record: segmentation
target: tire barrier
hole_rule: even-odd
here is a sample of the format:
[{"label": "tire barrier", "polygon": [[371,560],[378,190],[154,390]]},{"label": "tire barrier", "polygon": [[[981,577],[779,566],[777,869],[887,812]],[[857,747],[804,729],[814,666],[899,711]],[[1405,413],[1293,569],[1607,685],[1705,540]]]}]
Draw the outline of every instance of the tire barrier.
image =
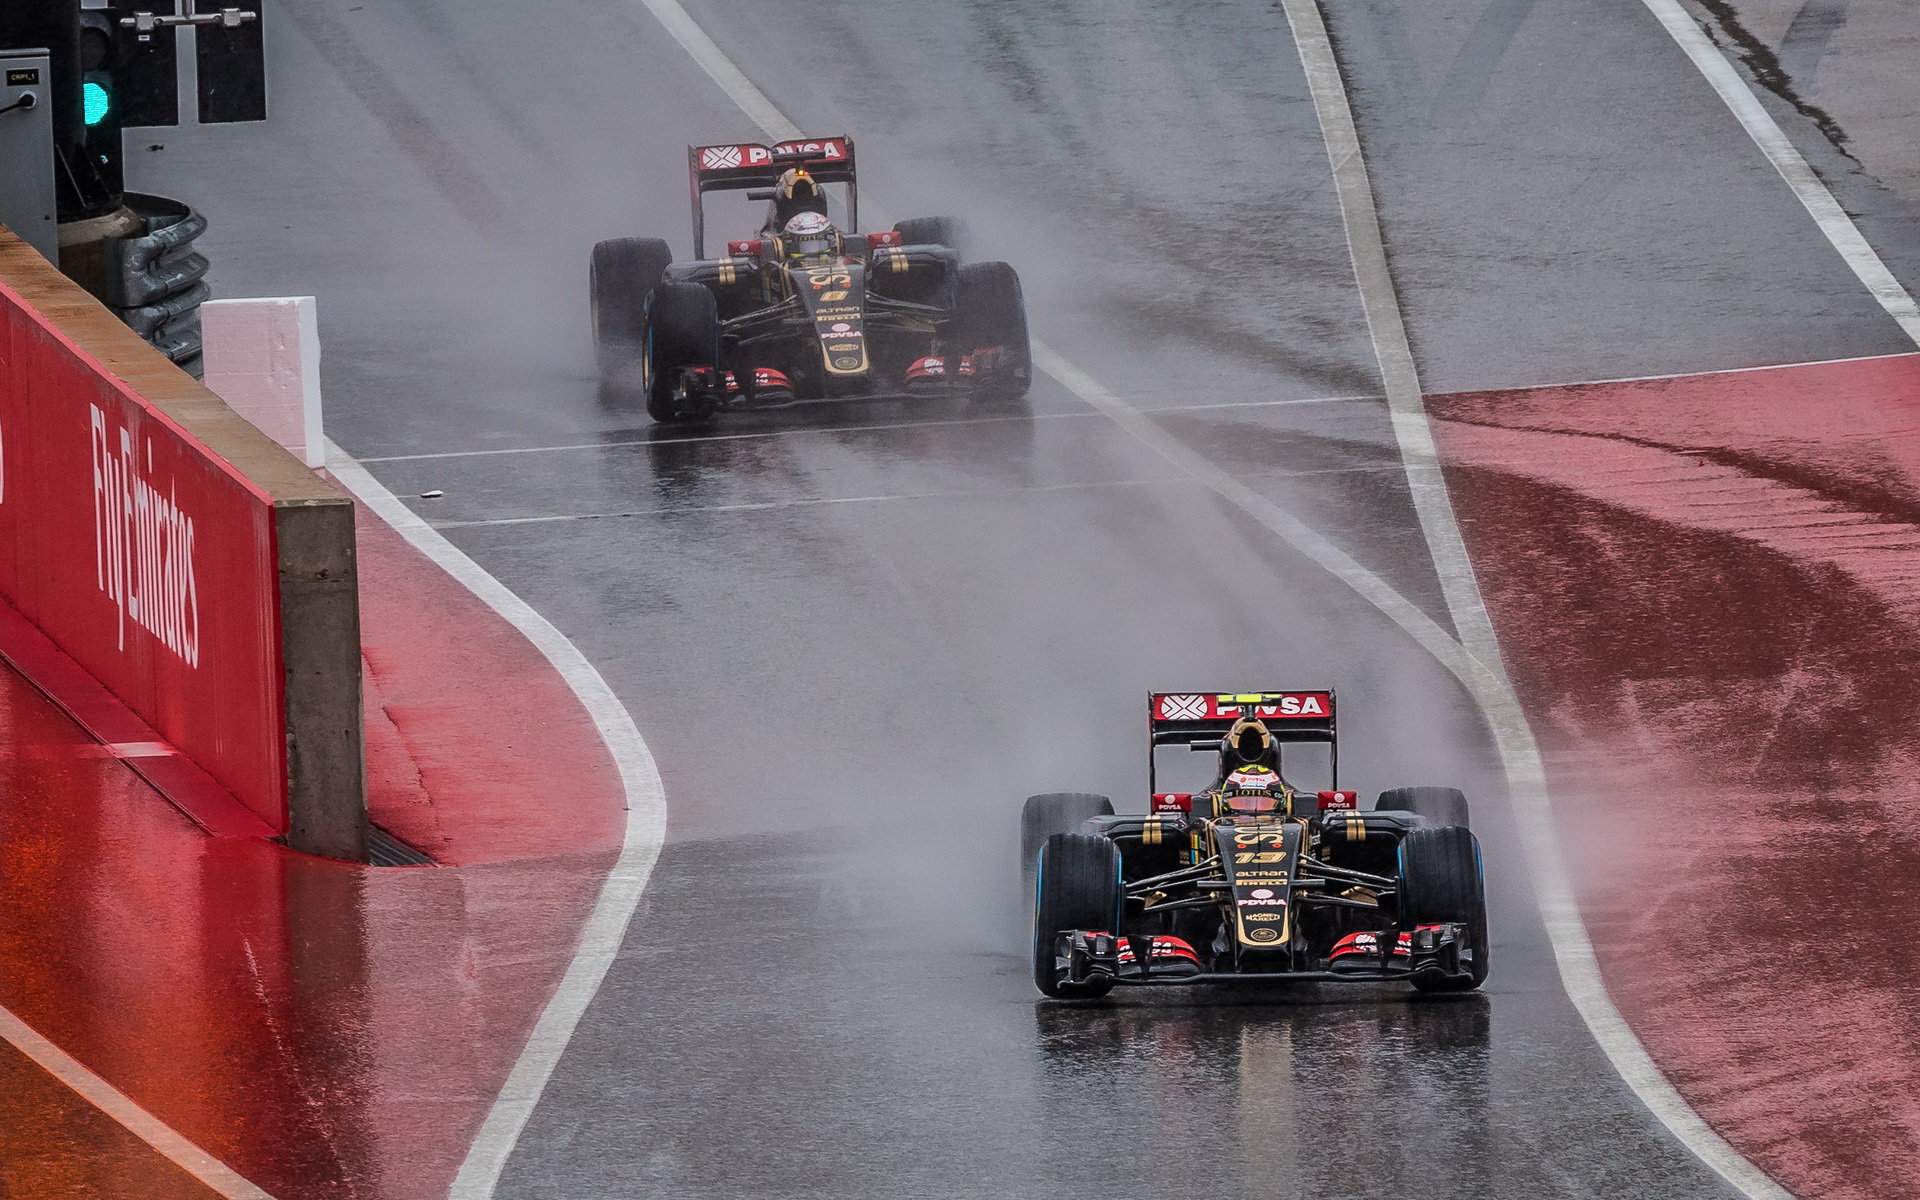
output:
[{"label": "tire barrier", "polygon": [[146,231],[137,237],[107,237],[104,247],[106,266],[101,298],[125,324],[174,363],[196,378],[202,377],[202,340],[199,305],[212,294],[205,280],[210,262],[194,248],[196,239],[208,228],[205,216],[185,205],[162,197],[127,192],[125,200]]},{"label": "tire barrier", "polygon": [[[276,836],[296,849],[364,861],[367,843],[353,502],[135,336],[133,331],[4,228],[0,228],[0,514],[0,597]],[[126,279],[147,282],[118,294],[145,301],[123,310],[169,309],[152,328],[186,338],[185,302],[196,288],[190,243],[196,225],[183,212],[156,232],[126,241]],[[167,795],[209,829],[187,799]]]}]

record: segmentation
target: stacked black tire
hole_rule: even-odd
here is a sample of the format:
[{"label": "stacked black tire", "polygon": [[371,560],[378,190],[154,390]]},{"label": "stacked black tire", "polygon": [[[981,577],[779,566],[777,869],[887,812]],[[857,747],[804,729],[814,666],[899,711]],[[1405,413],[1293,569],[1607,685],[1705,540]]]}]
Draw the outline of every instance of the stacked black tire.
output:
[{"label": "stacked black tire", "polygon": [[126,193],[125,206],[139,219],[141,234],[106,238],[103,247],[105,268],[100,298],[122,321],[182,369],[199,379],[204,373],[200,304],[212,295],[206,277],[210,262],[197,248],[197,238],[208,229],[206,217],[184,204],[160,196]]}]

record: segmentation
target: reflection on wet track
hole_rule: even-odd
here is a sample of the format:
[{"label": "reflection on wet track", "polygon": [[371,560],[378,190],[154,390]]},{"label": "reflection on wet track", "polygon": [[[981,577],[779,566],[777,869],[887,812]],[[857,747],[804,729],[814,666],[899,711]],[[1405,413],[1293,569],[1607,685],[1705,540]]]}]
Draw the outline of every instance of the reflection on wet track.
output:
[{"label": "reflection on wet track", "polygon": [[[1269,1181],[1275,1194],[1336,1195],[1355,1187],[1357,1169],[1375,1194],[1455,1196],[1490,1195],[1487,1173],[1496,1114],[1490,1102],[1490,1001],[1481,995],[1412,1002],[1397,991],[1356,987],[1302,989],[1296,994],[1233,996],[1217,988],[1152,1004],[1133,1003],[1094,1009],[1056,1004],[1036,1008],[1036,1056],[1043,1069],[1042,1099],[1050,1109],[1089,1119],[1091,1094],[1116,1089],[1137,1097],[1148,1118],[1142,1135],[1084,1146],[1082,1153],[1109,1161],[1093,1170],[1116,1175],[1106,1187],[1137,1178],[1137,1155],[1155,1156],[1168,1165],[1217,1155],[1239,1160],[1237,1174]],[[1072,1129],[1060,1128],[1056,1145],[1075,1146]]]}]

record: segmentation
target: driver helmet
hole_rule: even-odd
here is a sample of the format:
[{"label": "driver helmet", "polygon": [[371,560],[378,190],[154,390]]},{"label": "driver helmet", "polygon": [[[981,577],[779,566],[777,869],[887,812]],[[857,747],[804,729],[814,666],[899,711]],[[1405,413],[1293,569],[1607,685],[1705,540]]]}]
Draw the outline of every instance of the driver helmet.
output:
[{"label": "driver helmet", "polygon": [[1226,812],[1247,815],[1270,814],[1287,815],[1290,807],[1290,791],[1275,770],[1267,766],[1249,764],[1237,767],[1229,772],[1220,789],[1221,808]]},{"label": "driver helmet", "polygon": [[804,168],[792,168],[782,173],[774,188],[774,209],[777,220],[776,228],[782,228],[796,216],[806,212],[817,213],[824,217],[827,213],[827,199],[820,186]]},{"label": "driver helmet", "polygon": [[1290,815],[1292,792],[1279,774],[1280,754],[1278,743],[1260,720],[1242,717],[1230,729],[1223,745],[1224,775],[1219,789],[1220,807],[1224,812],[1249,815],[1264,814]]},{"label": "driver helmet", "polygon": [[824,215],[805,211],[789,220],[782,231],[783,252],[792,259],[838,258],[842,251],[841,236]]}]

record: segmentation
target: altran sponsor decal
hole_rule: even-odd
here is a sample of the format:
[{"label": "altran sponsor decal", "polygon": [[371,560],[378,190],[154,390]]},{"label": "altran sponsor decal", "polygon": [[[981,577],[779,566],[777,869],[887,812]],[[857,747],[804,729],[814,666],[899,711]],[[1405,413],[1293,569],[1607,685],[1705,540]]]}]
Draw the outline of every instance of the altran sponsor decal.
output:
[{"label": "altran sponsor decal", "polygon": [[194,520],[176,504],[171,480],[154,481],[151,447],[137,447],[131,431],[112,422],[99,406],[90,406],[97,586],[115,603],[118,613],[118,646],[125,650],[129,621],[148,632],[190,666],[198,666],[201,630],[194,560]]}]

